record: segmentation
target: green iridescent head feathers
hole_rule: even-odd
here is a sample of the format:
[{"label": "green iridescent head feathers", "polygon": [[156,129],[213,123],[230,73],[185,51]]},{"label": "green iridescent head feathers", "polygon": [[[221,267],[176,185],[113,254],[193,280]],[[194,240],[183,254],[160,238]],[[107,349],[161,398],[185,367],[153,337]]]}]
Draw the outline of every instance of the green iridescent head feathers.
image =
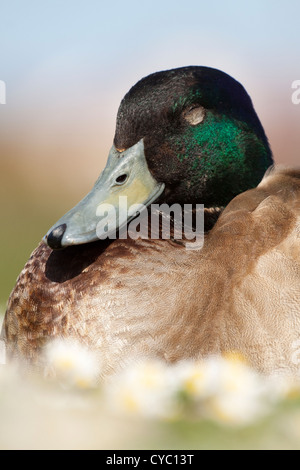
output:
[{"label": "green iridescent head feathers", "polygon": [[273,163],[271,151],[263,128],[253,107],[251,99],[241,84],[228,75],[218,70],[206,67],[191,66],[155,73],[141,80],[126,94],[119,108],[114,142],[117,148],[128,148],[143,138],[145,145],[145,153],[150,171],[157,180],[165,183],[166,187],[163,197],[168,202],[203,203],[207,206],[217,206],[226,204],[239,193],[257,185],[268,167]]}]

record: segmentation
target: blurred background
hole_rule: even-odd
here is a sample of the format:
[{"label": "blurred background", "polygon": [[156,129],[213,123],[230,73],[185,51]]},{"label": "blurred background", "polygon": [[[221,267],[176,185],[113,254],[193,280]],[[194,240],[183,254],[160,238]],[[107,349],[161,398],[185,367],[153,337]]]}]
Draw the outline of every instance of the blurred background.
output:
[{"label": "blurred background", "polygon": [[79,201],[93,185],[104,165],[113,139],[116,113],[121,99],[131,86],[141,78],[155,71],[188,65],[204,65],[218,68],[228,73],[241,82],[250,94],[270,141],[276,162],[294,165],[299,164],[300,131],[300,106],[292,103],[292,82],[300,79],[299,23],[300,5],[299,0],[254,0],[250,1],[222,0],[187,0],[183,1],[165,0],[146,2],[134,0],[108,2],[92,0],[43,0],[13,0],[9,2],[0,0],[0,79],[6,83],[6,104],[0,104],[0,208],[1,220],[0,243],[0,303],[3,309],[17,276],[34,248],[51,225],[65,212]]}]

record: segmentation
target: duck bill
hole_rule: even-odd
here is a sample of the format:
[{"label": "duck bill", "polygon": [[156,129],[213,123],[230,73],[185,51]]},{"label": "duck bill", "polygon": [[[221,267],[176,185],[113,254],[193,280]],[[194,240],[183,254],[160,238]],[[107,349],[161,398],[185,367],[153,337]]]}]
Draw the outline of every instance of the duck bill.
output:
[{"label": "duck bill", "polygon": [[43,238],[44,242],[53,249],[58,249],[73,245],[83,244],[106,238],[116,238],[116,233],[126,226],[131,219],[135,217],[138,211],[154,202],[164,190],[164,184],[156,181],[149,171],[144,152],[143,139],[127,150],[120,152],[113,146],[110,151],[105,169],[103,170],[90,193],[56,223]]}]

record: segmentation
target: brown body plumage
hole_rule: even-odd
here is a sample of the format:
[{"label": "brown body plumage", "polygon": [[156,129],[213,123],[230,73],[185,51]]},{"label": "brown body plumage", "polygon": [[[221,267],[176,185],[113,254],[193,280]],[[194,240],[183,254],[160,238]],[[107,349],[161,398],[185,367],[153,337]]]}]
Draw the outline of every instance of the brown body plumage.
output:
[{"label": "brown body plumage", "polygon": [[300,337],[300,171],[278,168],[267,174],[259,186],[238,196],[230,203],[206,237],[203,249],[198,251],[188,250],[181,244],[166,240],[116,240],[110,243],[101,242],[71,247],[57,252],[40,243],[22,272],[10,297],[4,328],[9,357],[22,358],[43,368],[43,356],[40,350],[49,339],[56,337],[73,337],[97,351],[103,367],[103,376],[127,364],[129,360],[144,356],[159,357],[171,362],[185,358],[197,358],[210,354],[239,350],[255,368],[265,372],[280,370],[296,373],[298,366],[293,359],[295,343]]}]

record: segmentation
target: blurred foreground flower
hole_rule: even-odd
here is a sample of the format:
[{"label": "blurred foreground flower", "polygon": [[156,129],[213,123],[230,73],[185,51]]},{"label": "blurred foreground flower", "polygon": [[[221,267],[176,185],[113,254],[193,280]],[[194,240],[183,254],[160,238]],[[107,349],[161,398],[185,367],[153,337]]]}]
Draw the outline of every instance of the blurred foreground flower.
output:
[{"label": "blurred foreground flower", "polygon": [[99,373],[99,364],[95,355],[85,347],[75,341],[67,340],[56,340],[50,343],[49,343],[46,349],[46,358],[49,369],[54,375],[64,386],[71,387],[77,387],[83,389],[93,388],[96,384]]},{"label": "blurred foreground flower", "polygon": [[173,412],[173,397],[170,388],[170,383],[169,366],[162,362],[153,360],[142,362],[129,366],[128,368],[117,374],[104,386],[105,398],[109,406],[114,412],[146,417],[159,418],[165,418],[170,416]]},{"label": "blurred foreground flower", "polygon": [[[211,392],[205,402],[204,415],[217,421],[228,424],[243,425],[250,424],[269,413],[271,407],[270,396],[270,389],[265,377],[261,375],[248,366],[244,360],[239,355],[233,354],[229,354],[224,357],[215,358],[211,358],[205,361],[204,368],[211,373],[212,379]],[[200,400],[203,398],[198,396]]]},{"label": "blurred foreground flower", "polygon": [[224,357],[211,357],[201,361],[183,361],[174,365],[168,365],[158,361],[148,361],[134,365],[114,377],[106,388],[106,398],[113,409],[119,412],[157,418],[168,419],[181,418],[187,415],[197,419],[201,418],[210,419],[227,424],[246,425],[265,415],[270,410],[270,389],[266,380],[260,375],[254,371],[240,358],[235,355]]},{"label": "blurred foreground flower", "polygon": [[[38,374],[26,373],[21,364],[0,365],[0,416],[1,430],[0,449],[131,449],[136,447],[148,449],[167,448],[172,442],[172,448],[207,449],[298,449],[300,440],[300,378],[285,377],[281,374],[264,376],[256,372],[237,354],[227,354],[222,357],[209,357],[199,361],[187,360],[172,365],[160,360],[142,360],[134,362],[102,383],[98,381],[101,374],[101,360],[81,345],[67,340],[51,342],[46,351],[47,366],[53,373],[53,381],[46,380]],[[92,389],[92,393],[84,392]]]},{"label": "blurred foreground flower", "polygon": [[[239,354],[231,353],[223,356],[213,356],[200,360],[187,360],[174,364],[168,364],[160,360],[145,360],[129,364],[120,372],[114,374],[97,388],[100,402],[115,414],[126,415],[163,420],[190,419],[215,421],[219,424],[238,426],[246,426],[256,422],[270,413],[280,403],[295,395],[299,397],[299,385],[282,377],[266,377],[253,370]],[[97,357],[81,345],[70,341],[54,341],[47,347],[47,359],[49,368],[57,379],[64,387],[85,389],[96,387],[101,371]]]}]

